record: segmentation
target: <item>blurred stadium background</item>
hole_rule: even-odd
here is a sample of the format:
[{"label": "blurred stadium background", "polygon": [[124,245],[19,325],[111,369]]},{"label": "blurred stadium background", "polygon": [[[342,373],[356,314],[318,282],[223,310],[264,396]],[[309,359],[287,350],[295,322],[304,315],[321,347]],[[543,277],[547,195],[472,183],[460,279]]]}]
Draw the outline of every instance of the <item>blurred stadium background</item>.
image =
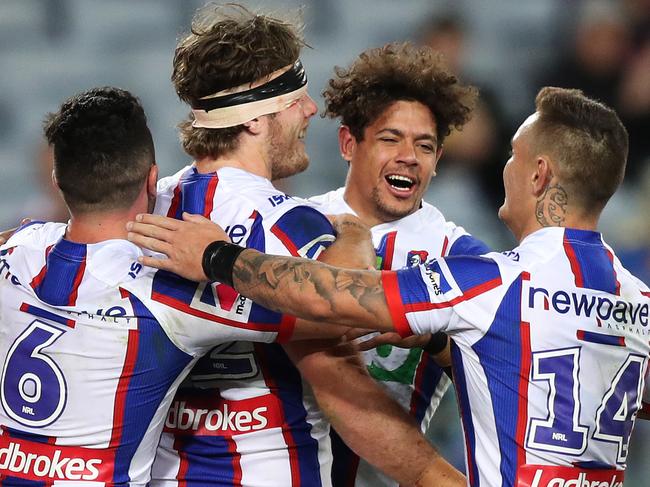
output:
[{"label": "blurred stadium background", "polygon": [[[625,184],[604,215],[601,230],[630,270],[650,283],[650,113],[650,0],[287,0],[243,1],[239,3],[273,12],[301,12],[309,45],[302,58],[309,74],[311,94],[323,108],[319,96],[336,65],[347,65],[362,50],[396,40],[427,43],[444,52],[450,64],[463,80],[480,86],[482,101],[471,124],[448,139],[442,161],[426,198],[452,219],[497,249],[506,249],[515,243],[494,215],[502,200],[501,169],[507,158],[510,136],[521,121],[534,110],[534,96],[541,85],[576,87],[616,108],[631,134],[631,150]],[[197,0],[0,0],[0,228],[13,227],[22,216],[63,221],[66,214],[50,184],[51,160],[40,129],[43,117],[70,95],[94,86],[114,85],[131,91],[142,99],[153,132],[161,175],[168,175],[189,162],[177,143],[175,125],[188,111],[176,98],[169,80],[174,47],[178,36],[189,28],[193,13],[206,2]],[[280,184],[288,191],[304,197],[342,186],[347,168],[337,152],[336,122],[314,117],[306,143],[313,163],[306,173]],[[462,442],[453,395],[449,393],[429,432],[444,454],[458,466],[463,464]],[[650,423],[638,424],[633,436],[626,486],[650,486]]]}]

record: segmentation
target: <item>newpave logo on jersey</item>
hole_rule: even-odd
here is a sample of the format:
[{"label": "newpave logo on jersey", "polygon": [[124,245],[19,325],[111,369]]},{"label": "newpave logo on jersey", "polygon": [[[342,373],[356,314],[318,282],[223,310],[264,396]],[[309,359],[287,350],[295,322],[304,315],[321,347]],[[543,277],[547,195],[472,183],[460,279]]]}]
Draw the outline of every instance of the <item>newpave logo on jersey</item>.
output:
[{"label": "newpave logo on jersey", "polygon": [[551,291],[542,287],[536,287],[530,286],[528,294],[528,307],[535,309],[552,310],[560,314],[571,313],[579,317],[594,318],[604,322],[612,322],[616,325],[638,325],[645,328],[649,324],[650,307],[647,302],[632,302],[619,299],[613,299],[607,296],[573,290],[569,292],[563,290]]},{"label": "newpave logo on jersey", "polygon": [[175,400],[168,413],[165,424],[165,431],[177,434],[188,434],[206,436],[230,436],[270,428],[281,427],[283,423],[281,408],[277,399],[269,394],[261,396],[237,401],[199,396],[195,397],[188,395]]},{"label": "newpave logo on jersey", "polygon": [[76,447],[59,446],[34,442],[22,439],[11,438],[4,434],[0,439],[0,472],[4,475],[35,481],[79,481],[112,482],[113,470],[113,457],[108,451]]},{"label": "newpave logo on jersey", "polygon": [[518,471],[518,480],[517,487],[623,487],[624,477],[624,472],[615,470],[591,470],[568,467],[540,465],[524,465]]}]

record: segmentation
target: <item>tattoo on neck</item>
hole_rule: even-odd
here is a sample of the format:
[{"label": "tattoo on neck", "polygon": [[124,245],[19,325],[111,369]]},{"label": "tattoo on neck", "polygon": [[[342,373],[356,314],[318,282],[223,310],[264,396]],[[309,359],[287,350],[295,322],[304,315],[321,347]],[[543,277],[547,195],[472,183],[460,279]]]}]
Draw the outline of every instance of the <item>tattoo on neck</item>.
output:
[{"label": "tattoo on neck", "polygon": [[558,183],[553,185],[549,185],[537,201],[536,206],[536,219],[543,227],[560,226],[565,223],[568,199],[568,195],[565,189]]}]

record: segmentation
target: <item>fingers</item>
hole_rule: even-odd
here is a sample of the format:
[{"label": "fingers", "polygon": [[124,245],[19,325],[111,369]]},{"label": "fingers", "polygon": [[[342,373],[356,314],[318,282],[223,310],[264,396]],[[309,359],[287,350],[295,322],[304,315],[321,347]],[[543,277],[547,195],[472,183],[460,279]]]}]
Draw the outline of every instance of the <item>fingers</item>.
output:
[{"label": "fingers", "polygon": [[146,236],[142,235],[138,233],[129,232],[127,235],[127,239],[140,247],[148,249],[157,252],[162,253],[169,256],[173,249],[173,246],[164,241]]},{"label": "fingers", "polygon": [[402,343],[402,339],[400,335],[396,333],[383,333],[370,338],[362,342],[357,345],[360,351],[365,351],[370,350],[379,346],[387,344],[394,345]]},{"label": "fingers", "polygon": [[146,266],[158,269],[174,272],[172,262],[168,259],[160,258],[156,258],[148,256],[142,256],[138,258],[138,262],[139,262]]},{"label": "fingers", "polygon": [[202,215],[198,214],[191,214],[183,211],[182,216],[183,220],[188,222],[201,223],[212,223],[211,220],[210,220]]},{"label": "fingers", "polygon": [[378,333],[374,330],[365,329],[357,328],[350,328],[350,330],[346,332],[344,336],[347,341],[351,341],[369,334],[374,333]]},{"label": "fingers", "polygon": [[162,228],[169,230],[177,230],[182,224],[180,221],[172,218],[151,214],[145,213],[136,215],[136,221],[141,223],[153,225]]},{"label": "fingers", "polygon": [[163,228],[152,224],[132,222],[128,222],[126,227],[129,232],[143,236],[148,237],[165,242],[172,242],[174,235],[174,230]]}]

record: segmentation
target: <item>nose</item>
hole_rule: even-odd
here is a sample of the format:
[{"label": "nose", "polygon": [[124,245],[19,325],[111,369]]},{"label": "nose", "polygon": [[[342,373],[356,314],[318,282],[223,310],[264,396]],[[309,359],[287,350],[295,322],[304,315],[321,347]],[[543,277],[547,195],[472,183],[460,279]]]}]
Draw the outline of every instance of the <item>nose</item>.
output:
[{"label": "nose", "polygon": [[318,108],[315,102],[309,94],[305,94],[305,95],[301,100],[301,104],[305,118],[309,118],[316,114],[318,110]]},{"label": "nose", "polygon": [[419,162],[417,157],[415,144],[406,140],[402,140],[399,146],[398,156],[397,161],[408,164],[416,164]]}]

